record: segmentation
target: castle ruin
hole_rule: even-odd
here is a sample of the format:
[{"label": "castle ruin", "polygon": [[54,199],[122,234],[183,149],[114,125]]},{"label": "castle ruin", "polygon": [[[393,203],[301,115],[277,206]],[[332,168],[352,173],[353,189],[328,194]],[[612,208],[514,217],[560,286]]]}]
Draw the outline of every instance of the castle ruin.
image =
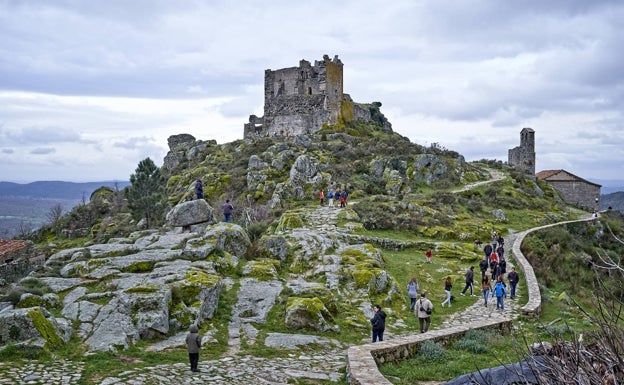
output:
[{"label": "castle ruin", "polygon": [[[343,124],[357,120],[372,122],[371,106],[378,109],[378,105],[355,103],[348,94],[343,93],[343,64],[336,54],[332,60],[328,55],[324,55],[323,60],[314,62],[314,66],[306,60],[301,60],[298,67],[285,68],[273,71],[269,69],[265,70],[264,95],[264,117],[249,116],[249,123],[244,124],[244,137],[249,138],[267,136],[292,136],[317,132],[325,125]],[[382,125],[386,128],[390,129],[390,125],[386,120]]]},{"label": "castle ruin", "polygon": [[508,150],[508,163],[516,168],[524,170],[527,174],[534,175],[535,173],[535,163],[536,159],[535,148],[535,131],[530,128],[523,128],[520,134],[521,141],[519,146]]}]

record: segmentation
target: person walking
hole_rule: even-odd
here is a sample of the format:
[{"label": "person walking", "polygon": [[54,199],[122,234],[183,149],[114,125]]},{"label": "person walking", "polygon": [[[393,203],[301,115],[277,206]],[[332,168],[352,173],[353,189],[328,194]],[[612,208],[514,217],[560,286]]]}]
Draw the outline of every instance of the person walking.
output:
[{"label": "person walking", "polygon": [[519,276],[517,272],[516,271],[515,267],[512,267],[510,272],[507,277],[509,281],[510,285],[510,298],[514,300],[516,292],[516,287],[519,282]]},{"label": "person walking", "polygon": [[407,286],[408,295],[410,299],[410,311],[413,311],[415,306],[416,302],[418,296],[419,286],[415,278],[413,277],[412,277]]},{"label": "person walking", "polygon": [[474,297],[474,291],[473,287],[474,283],[474,266],[471,266],[467,271],[465,277],[465,286],[461,293],[462,296],[464,296],[467,289],[470,288],[470,295]]},{"label": "person walking", "polygon": [[442,307],[446,303],[448,303],[448,307],[451,307],[451,297],[452,281],[450,276],[447,276],[445,280],[445,285],[444,290],[446,295],[446,299],[442,302]]},{"label": "person walking", "polygon": [[492,288],[490,280],[488,275],[485,275],[482,277],[481,288],[484,299],[484,306],[487,307],[488,305],[488,301],[489,295],[492,290]]},{"label": "person walking", "polygon": [[489,264],[485,256],[484,256],[482,260],[480,261],[479,265],[481,273],[482,279],[486,276],[486,273],[489,266]]},{"label": "person walking", "polygon": [[192,372],[199,372],[198,366],[199,358],[199,353],[201,346],[201,338],[198,332],[198,325],[190,325],[189,332],[186,337],[186,343],[189,356],[190,366]]},{"label": "person walking", "polygon": [[419,321],[420,332],[423,333],[427,332],[431,323],[431,317],[433,306],[430,300],[426,298],[426,293],[423,291],[417,305],[414,310],[415,314]]},{"label": "person walking", "polygon": [[502,276],[498,275],[497,280],[493,291],[492,296],[496,295],[497,301],[497,309],[504,310],[504,299],[506,292],[506,288],[504,283],[502,280]]},{"label": "person walking", "polygon": [[426,258],[426,263],[431,263],[432,253],[431,249],[428,249],[425,254]]},{"label": "person walking", "polygon": [[319,195],[320,201],[320,205],[323,206],[324,202],[324,193],[323,189],[320,189]]},{"label": "person walking", "polygon": [[383,342],[383,335],[385,328],[385,324],[386,314],[381,309],[380,305],[373,305],[374,316],[370,320],[372,327],[372,341],[374,344],[378,340]]},{"label": "person walking", "polygon": [[327,195],[328,201],[328,207],[334,207],[334,193],[332,189],[329,189],[329,191]]},{"label": "person walking", "polygon": [[196,182],[195,187],[196,199],[203,199],[203,185],[200,179],[197,179]]},{"label": "person walking", "polygon": [[222,208],[225,220],[225,222],[231,222],[231,217],[233,209],[234,209],[228,198],[224,204],[223,204]]},{"label": "person walking", "polygon": [[488,243],[484,246],[483,252],[484,251],[485,256],[489,264],[490,258],[490,256],[493,251],[493,250],[492,246]]}]

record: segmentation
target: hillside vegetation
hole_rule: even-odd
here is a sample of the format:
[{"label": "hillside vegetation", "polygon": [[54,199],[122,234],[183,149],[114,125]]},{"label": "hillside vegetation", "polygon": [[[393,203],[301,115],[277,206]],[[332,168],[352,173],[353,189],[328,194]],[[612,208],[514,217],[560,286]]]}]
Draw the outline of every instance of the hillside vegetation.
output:
[{"label": "hillside vegetation", "polygon": [[[269,333],[280,332],[329,336],[346,345],[368,340],[370,306],[378,302],[388,311],[388,332],[396,335],[417,331],[417,322],[407,307],[405,285],[413,275],[436,302],[442,298],[442,278],[448,275],[460,283],[467,267],[481,260],[482,251],[475,247],[475,240],[487,241],[494,230],[503,236],[532,227],[577,218],[585,213],[565,205],[549,185],[492,160],[467,163],[460,154],[436,146],[424,147],[377,126],[355,125],[340,128],[327,127],[316,134],[291,138],[273,138],[218,144],[213,141],[189,140],[172,147],[161,170],[165,181],[166,209],[153,217],[152,230],[130,209],[124,192],[105,188],[94,191],[90,203],[78,207],[55,223],[31,234],[39,249],[48,259],[46,266],[18,284],[4,287],[5,299],[25,308],[24,293],[42,296],[53,291],[49,283],[71,278],[93,297],[108,292],[89,306],[107,308],[122,294],[138,301],[156,293],[171,299],[163,305],[170,322],[157,332],[150,328],[140,329],[141,339],[128,342],[132,354],[149,360],[144,346],[170,337],[187,326],[201,310],[202,331],[215,336],[210,356],[223,356],[232,340],[232,318],[248,319],[257,333],[243,334],[238,346],[240,354],[280,356],[285,353],[260,345]],[[183,230],[165,221],[165,211],[194,199],[195,180],[203,180],[205,197],[217,220]],[[99,353],[86,358],[81,354],[91,349],[86,334],[66,342],[63,349],[48,346],[36,356],[43,359],[50,350],[74,360],[99,362],[88,369],[93,377],[103,376],[102,371],[122,371],[128,367],[101,364],[106,359]],[[261,321],[257,309],[241,309],[241,301],[250,285],[276,298]],[[331,209],[319,207],[318,190],[349,190],[348,207]],[[195,301],[197,292],[214,286],[218,305],[211,314]],[[174,265],[186,268],[180,278],[159,284],[146,283],[148,278],[170,273]],[[225,199],[231,199],[235,207],[233,224],[216,223],[222,218],[219,209]],[[474,300],[462,297],[455,302],[452,312],[470,305]],[[426,267],[422,257],[427,249],[434,249],[434,263]],[[531,240],[536,256],[548,251],[550,247]],[[452,310],[436,309],[434,328]],[[57,317],[69,312],[58,303],[48,309]],[[146,322],[141,311],[128,318],[136,324]],[[162,359],[179,360],[180,348]],[[70,290],[56,290],[61,304]],[[149,264],[136,258],[150,252]],[[138,285],[130,277],[142,277]]]}]

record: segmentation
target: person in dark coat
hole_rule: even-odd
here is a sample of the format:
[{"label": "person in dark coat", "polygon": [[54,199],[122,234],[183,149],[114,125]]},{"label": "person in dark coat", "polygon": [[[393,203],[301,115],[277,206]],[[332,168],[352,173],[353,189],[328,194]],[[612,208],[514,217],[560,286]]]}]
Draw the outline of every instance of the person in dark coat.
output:
[{"label": "person in dark coat", "polygon": [[225,222],[231,222],[231,217],[233,209],[234,209],[228,198],[224,204],[223,204],[222,208],[224,216]]},{"label": "person in dark coat", "polygon": [[517,272],[516,271],[515,267],[512,267],[510,272],[507,277],[509,281],[510,285],[510,298],[514,300],[516,292],[516,287],[519,282],[519,276]]},{"label": "person in dark coat", "polygon": [[385,328],[385,324],[386,314],[381,309],[380,305],[373,305],[374,316],[370,320],[372,327],[372,341],[373,343],[377,342],[377,338],[380,342],[384,340],[383,339],[383,335]]},{"label": "person in dark coat", "polygon": [[201,338],[198,333],[198,329],[197,325],[190,325],[189,332],[186,338],[186,343],[189,355],[190,366],[192,372],[199,372],[198,366],[199,356],[199,351],[201,347]]},{"label": "person in dark coat", "polygon": [[489,264],[485,256],[484,257],[480,262],[479,265],[481,273],[482,279],[486,276],[486,272],[489,266]]},{"label": "person in dark coat", "polygon": [[203,185],[200,179],[197,179],[196,182],[195,187],[196,199],[203,199]]},{"label": "person in dark coat", "polygon": [[468,288],[470,288],[470,292],[471,296],[475,296],[473,287],[474,283],[474,266],[471,266],[466,273],[465,278],[465,286],[461,293],[463,297]]},{"label": "person in dark coat", "polygon": [[493,250],[492,246],[488,243],[484,248],[483,250],[487,260],[490,261],[490,256],[493,251]]}]

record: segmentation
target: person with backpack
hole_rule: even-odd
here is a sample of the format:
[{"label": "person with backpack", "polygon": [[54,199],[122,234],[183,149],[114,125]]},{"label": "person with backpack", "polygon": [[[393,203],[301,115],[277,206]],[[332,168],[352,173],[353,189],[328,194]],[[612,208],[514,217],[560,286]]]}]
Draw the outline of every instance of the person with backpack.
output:
[{"label": "person with backpack", "polygon": [[381,309],[380,305],[373,305],[374,316],[370,320],[372,327],[372,341],[374,344],[378,340],[383,342],[383,335],[385,328],[385,324],[386,314]]},{"label": "person with backpack", "polygon": [[418,295],[419,287],[417,282],[415,278],[413,277],[412,277],[407,286],[408,295],[410,299],[410,311],[413,311],[415,306]]},{"label": "person with backpack", "polygon": [[502,279],[502,276],[498,275],[497,280],[493,291],[492,296],[496,295],[497,301],[497,309],[504,310],[504,299],[506,292],[506,286]]},{"label": "person with backpack", "polygon": [[414,310],[416,316],[419,320],[420,332],[423,333],[427,332],[431,323],[431,317],[433,306],[430,300],[426,298],[426,293],[423,291],[417,305]]},{"label": "person with backpack", "polygon": [[192,372],[199,372],[198,367],[199,356],[199,352],[201,347],[201,337],[198,333],[198,325],[190,325],[189,332],[186,337],[186,343],[189,356],[190,366]]},{"label": "person with backpack", "polygon": [[327,195],[328,201],[328,207],[334,207],[334,193],[332,189],[329,189],[329,191]]}]

